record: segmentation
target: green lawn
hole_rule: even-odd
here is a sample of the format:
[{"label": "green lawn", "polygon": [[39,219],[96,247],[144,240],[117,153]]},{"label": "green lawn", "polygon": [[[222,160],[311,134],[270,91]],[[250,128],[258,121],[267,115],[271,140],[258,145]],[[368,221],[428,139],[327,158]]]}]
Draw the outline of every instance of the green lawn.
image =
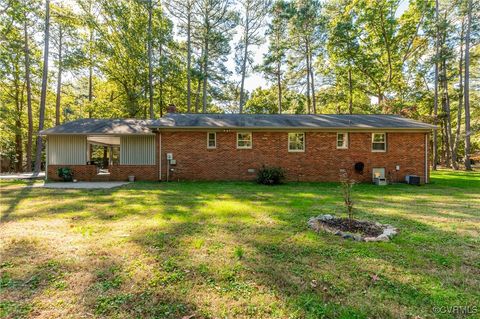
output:
[{"label": "green lawn", "polygon": [[306,223],[309,217],[324,213],[343,214],[338,183],[291,183],[276,187],[262,186],[251,183],[193,183],[136,183],[112,190],[57,190],[25,187],[19,182],[1,182],[0,265],[0,318],[77,318],[81,317],[144,318],[237,318],[432,318],[468,317],[467,315],[435,313],[434,307],[461,306],[477,307],[478,312],[470,317],[480,318],[480,174],[443,171],[432,174],[432,184],[425,186],[392,185],[388,186],[355,185],[357,217],[396,225],[401,231],[390,243],[363,243],[343,240],[331,234],[317,234],[307,228]]}]

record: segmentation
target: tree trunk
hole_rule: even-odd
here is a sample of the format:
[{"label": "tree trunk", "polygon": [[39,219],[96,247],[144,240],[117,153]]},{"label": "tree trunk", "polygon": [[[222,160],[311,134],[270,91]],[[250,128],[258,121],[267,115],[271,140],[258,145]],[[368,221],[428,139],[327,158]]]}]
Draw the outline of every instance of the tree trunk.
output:
[{"label": "tree trunk", "polygon": [[190,4],[189,4],[187,16],[187,112],[190,113],[191,111],[191,8]]},{"label": "tree trunk", "polygon": [[92,105],[93,95],[93,52],[92,48],[93,36],[93,30],[90,30],[89,41],[89,72],[88,93],[89,109],[88,113],[90,119],[93,115]]},{"label": "tree trunk", "polygon": [[202,112],[206,114],[207,108],[207,94],[208,74],[208,56],[209,52],[208,41],[208,36],[206,40],[205,39],[204,59],[203,64],[204,62],[203,81],[203,94],[202,98],[203,98],[202,108]]},{"label": "tree trunk", "polygon": [[153,7],[152,0],[149,0],[148,3],[148,44],[148,69],[149,67],[148,74],[148,78],[149,84],[148,82],[149,102],[149,113],[150,119],[154,118],[153,95],[153,77],[152,54],[152,13]]},{"label": "tree trunk", "polygon": [[463,18],[462,23],[460,42],[460,48],[459,71],[459,88],[458,101],[457,120],[455,140],[453,150],[453,154],[455,154],[455,158],[457,162],[453,168],[458,169],[458,148],[460,140],[461,132],[462,111],[463,105],[463,54],[464,36],[465,22]]},{"label": "tree trunk", "polygon": [[316,106],[315,86],[314,79],[314,73],[312,64],[312,56],[310,48],[310,45],[308,45],[308,50],[307,50],[309,57],[309,72],[311,80],[310,79],[312,97],[312,101],[313,113],[315,114],[317,113]]},{"label": "tree trunk", "polygon": [[105,170],[108,166],[108,157],[107,146],[103,146],[103,153],[102,166]]},{"label": "tree trunk", "polygon": [[201,86],[202,80],[201,82],[199,78],[197,85],[196,91],[195,104],[195,113],[198,113],[199,111],[200,98]]},{"label": "tree trunk", "polygon": [[444,91],[442,99],[442,104],[444,115],[445,131],[446,139],[447,167],[457,165],[453,163],[457,160],[456,159],[452,151],[453,145],[451,125],[450,103],[448,90],[447,67],[446,62],[446,58],[441,62],[443,63],[442,70],[443,74],[442,79],[443,77],[443,89]]},{"label": "tree trunk", "polygon": [[278,96],[278,113],[281,114],[282,112],[282,93],[281,74],[281,64],[279,59],[277,62],[277,78]]},{"label": "tree trunk", "polygon": [[29,173],[32,169],[32,156],[33,134],[33,126],[32,103],[31,83],[30,74],[30,58],[29,43],[27,26],[27,22],[26,13],[24,13],[24,44],[25,66],[25,76],[27,95],[27,109],[28,125],[26,157],[26,169]]},{"label": "tree trunk", "polygon": [[16,157],[15,170],[17,172],[23,172],[23,152],[22,129],[22,123],[21,119],[17,118],[21,115],[19,113],[15,122],[15,159]]},{"label": "tree trunk", "polygon": [[[454,143],[452,133],[451,122],[450,101],[448,88],[447,67],[447,57],[442,55],[442,86],[443,90],[442,99],[442,103],[443,117],[445,133],[445,139],[446,161],[445,163],[447,167],[451,167],[455,168],[457,164],[456,161],[456,157],[453,151],[453,145]],[[446,42],[446,34],[444,31],[442,42],[442,49]],[[445,14],[445,21],[446,19],[446,13]]]},{"label": "tree trunk", "polygon": [[352,78],[352,74],[350,66],[348,72],[349,90],[349,114],[353,114],[353,95]]},{"label": "tree trunk", "polygon": [[[384,96],[383,92],[379,89],[378,96],[378,105],[383,107],[384,101]],[[385,109],[382,110],[385,111]]]},{"label": "tree trunk", "polygon": [[46,0],[45,19],[44,49],[42,82],[40,102],[39,109],[39,122],[38,129],[36,154],[35,163],[35,172],[39,173],[41,169],[41,165],[43,144],[42,138],[39,133],[44,127],[45,112],[46,102],[47,84],[48,78],[48,62],[49,44],[50,10],[49,6],[50,4],[50,0]]},{"label": "tree trunk", "polygon": [[465,104],[464,102],[465,110],[465,170],[472,170],[470,159],[471,142],[470,139],[471,132],[470,127],[470,100],[469,96],[470,64],[470,38],[472,19],[472,4],[473,0],[469,0],[468,5],[467,28],[465,42],[465,81],[464,90]]},{"label": "tree trunk", "polygon": [[15,91],[15,104],[16,108],[15,121],[15,171],[18,172],[23,172],[23,151],[22,130],[22,122],[21,117],[23,112],[23,108],[21,99],[20,94],[21,96],[19,81],[19,70],[15,67],[14,81]]},{"label": "tree trunk", "polygon": [[306,93],[307,101],[307,113],[310,114],[311,114],[311,107],[310,88],[310,75],[309,73],[310,69],[310,65],[308,51],[308,47],[307,43],[305,43],[306,55],[305,53],[306,65],[306,71],[307,89]]},{"label": "tree trunk", "polygon": [[246,32],[245,37],[243,57],[242,65],[241,78],[240,98],[239,109],[239,114],[243,113],[243,109],[245,101],[244,100],[244,85],[246,74],[246,69],[248,53],[248,40],[247,42],[248,29],[244,32]]},{"label": "tree trunk", "polygon": [[61,95],[62,73],[62,51],[63,31],[61,26],[59,24],[59,37],[58,58],[58,73],[57,80],[56,97],[55,118],[55,125],[60,125],[60,111]]},{"label": "tree trunk", "polygon": [[[438,114],[438,68],[439,46],[439,23],[438,19],[439,15],[439,7],[438,0],[435,0],[435,13],[436,29],[435,49],[436,51],[435,56],[435,60],[434,91],[434,97],[433,124],[436,126],[438,123],[438,118],[437,120]],[[433,162],[432,169],[435,170],[437,169],[438,157],[438,130],[434,128],[433,137],[433,148],[432,152],[433,156]]]},{"label": "tree trunk", "polygon": [[[163,76],[163,72],[162,70],[160,74],[159,85],[159,105],[160,111],[159,109],[160,117],[163,117],[163,83],[164,81]],[[163,47],[162,43],[160,43],[159,50],[159,60],[161,60],[163,55]]]}]

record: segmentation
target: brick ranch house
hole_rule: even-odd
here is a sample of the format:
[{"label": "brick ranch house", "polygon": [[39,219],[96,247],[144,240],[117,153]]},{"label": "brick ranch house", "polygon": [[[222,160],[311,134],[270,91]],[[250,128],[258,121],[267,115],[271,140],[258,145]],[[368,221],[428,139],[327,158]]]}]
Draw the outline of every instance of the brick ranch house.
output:
[{"label": "brick ranch house", "polygon": [[[418,175],[423,183],[429,183],[429,135],[435,126],[394,115],[258,115],[236,114],[187,114],[171,113],[158,120],[110,119],[81,119],[48,129],[41,132],[47,139],[47,179],[58,180],[57,168],[69,167],[73,170],[74,178],[81,181],[110,180],[126,180],[132,175],[138,180],[160,181],[205,180],[254,180],[257,171],[262,165],[281,167],[285,170],[287,181],[338,181],[340,170],[348,170],[351,176],[360,182],[371,182],[374,174],[383,176],[392,182],[404,181],[406,175]],[[106,161],[100,170],[98,163],[91,162],[94,146],[103,150]]]}]

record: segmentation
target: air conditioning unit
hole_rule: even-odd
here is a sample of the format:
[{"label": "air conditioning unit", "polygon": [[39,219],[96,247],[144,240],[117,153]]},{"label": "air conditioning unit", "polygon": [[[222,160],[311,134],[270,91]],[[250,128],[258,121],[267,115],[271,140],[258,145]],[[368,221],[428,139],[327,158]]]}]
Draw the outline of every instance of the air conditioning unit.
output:
[{"label": "air conditioning unit", "polygon": [[420,177],[415,175],[407,175],[405,178],[406,183],[412,185],[420,185]]}]

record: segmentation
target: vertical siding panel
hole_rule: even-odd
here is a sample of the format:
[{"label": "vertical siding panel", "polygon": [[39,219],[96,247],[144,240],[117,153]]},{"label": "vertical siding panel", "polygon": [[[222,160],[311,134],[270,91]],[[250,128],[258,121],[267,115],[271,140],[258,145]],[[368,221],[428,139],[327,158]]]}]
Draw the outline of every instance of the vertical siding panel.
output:
[{"label": "vertical siding panel", "polygon": [[86,164],[86,158],[87,154],[86,145],[86,136],[67,135],[63,136],[58,135],[58,136],[53,135],[48,137],[48,156],[49,164],[56,165],[82,165]]},{"label": "vertical siding panel", "polygon": [[155,165],[155,137],[150,135],[146,136],[122,136],[120,139],[120,165]]}]

